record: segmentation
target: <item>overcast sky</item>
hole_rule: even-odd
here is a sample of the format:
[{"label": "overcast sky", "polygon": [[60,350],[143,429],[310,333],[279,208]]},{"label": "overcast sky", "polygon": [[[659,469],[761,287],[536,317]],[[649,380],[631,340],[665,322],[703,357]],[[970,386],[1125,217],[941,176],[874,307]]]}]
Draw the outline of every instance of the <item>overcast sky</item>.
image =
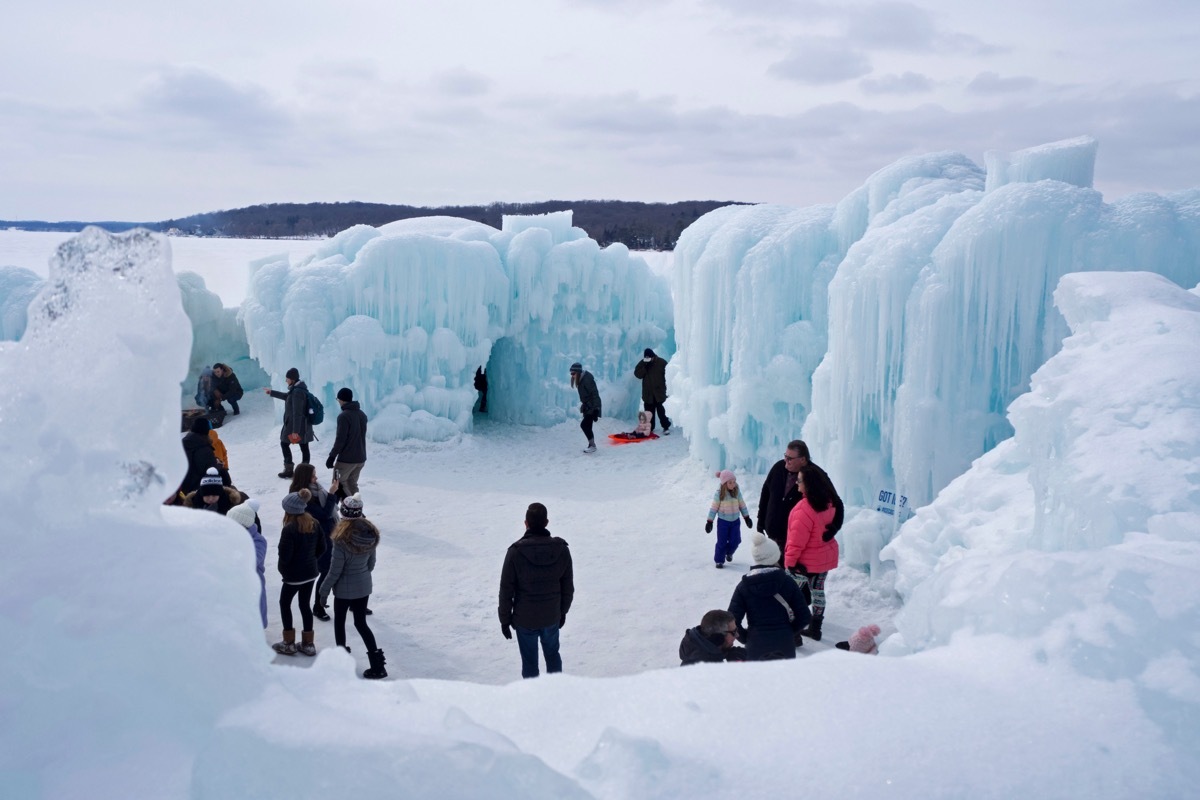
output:
[{"label": "overcast sky", "polygon": [[154,220],[268,202],[361,201],[431,205],[555,199],[733,200],[806,204],[837,201],[877,169],[906,154],[957,149],[981,164],[987,149],[1012,150],[1087,133],[1100,140],[1095,183],[1110,200],[1140,190],[1167,191],[1200,186],[1200,1],[930,0],[856,3],[795,0],[342,0],[338,2],[212,0],[190,5],[135,0],[113,3],[12,0],[0,17],[0,219]]}]

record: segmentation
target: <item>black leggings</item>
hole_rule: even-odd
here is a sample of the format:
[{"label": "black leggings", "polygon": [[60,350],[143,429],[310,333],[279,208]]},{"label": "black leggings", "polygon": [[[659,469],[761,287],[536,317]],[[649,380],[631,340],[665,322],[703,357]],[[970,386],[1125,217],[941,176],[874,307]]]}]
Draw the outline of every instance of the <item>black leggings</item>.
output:
[{"label": "black leggings", "polygon": [[[281,441],[281,450],[282,450],[285,464],[293,464],[293,459],[290,442],[285,441]],[[310,463],[310,451],[308,442],[300,442],[299,446],[302,458],[301,463]]]},{"label": "black leggings", "polygon": [[600,418],[600,415],[593,412],[592,413],[584,414],[580,427],[587,437],[589,443],[594,441],[593,430],[593,423]]},{"label": "black leggings", "polygon": [[377,646],[375,638],[366,621],[369,596],[350,600],[334,597],[334,621],[335,645],[344,647],[346,643],[346,633],[345,626],[347,609],[353,613],[354,625],[361,637],[368,652],[376,650]]},{"label": "black leggings", "polygon": [[315,580],[300,584],[282,584],[280,598],[281,619],[284,630],[293,629],[293,618],[291,610],[292,597],[298,597],[301,617],[304,626],[302,631],[313,631],[313,615],[310,603]]}]

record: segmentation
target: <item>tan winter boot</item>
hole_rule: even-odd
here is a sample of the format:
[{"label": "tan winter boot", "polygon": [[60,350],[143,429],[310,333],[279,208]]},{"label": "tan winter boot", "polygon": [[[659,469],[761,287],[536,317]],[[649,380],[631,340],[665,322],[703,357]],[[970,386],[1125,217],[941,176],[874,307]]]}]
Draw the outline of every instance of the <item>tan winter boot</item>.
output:
[{"label": "tan winter boot", "polygon": [[307,630],[302,632],[302,642],[298,649],[300,653],[306,656],[315,656],[317,652],[314,643],[314,631]]},{"label": "tan winter boot", "polygon": [[277,653],[290,656],[296,654],[297,650],[295,643],[295,629],[283,629],[283,640],[272,645],[273,648]]}]

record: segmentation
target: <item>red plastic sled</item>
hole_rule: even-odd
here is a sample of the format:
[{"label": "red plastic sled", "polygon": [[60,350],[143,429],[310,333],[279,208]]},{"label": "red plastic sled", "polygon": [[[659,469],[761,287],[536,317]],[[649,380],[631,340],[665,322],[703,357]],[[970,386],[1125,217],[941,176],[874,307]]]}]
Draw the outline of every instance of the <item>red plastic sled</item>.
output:
[{"label": "red plastic sled", "polygon": [[635,437],[628,433],[615,433],[608,436],[611,442],[616,445],[620,445],[645,442],[660,438],[655,432],[641,438]]}]

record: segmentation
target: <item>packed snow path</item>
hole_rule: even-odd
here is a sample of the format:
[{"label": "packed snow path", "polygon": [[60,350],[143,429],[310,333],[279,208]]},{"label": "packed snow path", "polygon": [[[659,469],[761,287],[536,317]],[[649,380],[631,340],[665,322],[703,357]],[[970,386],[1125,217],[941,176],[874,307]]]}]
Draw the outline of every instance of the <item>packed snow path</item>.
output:
[{"label": "packed snow path", "polygon": [[[606,434],[633,428],[632,422],[603,418],[597,426],[598,453],[582,454],[586,441],[575,422],[548,429],[492,424],[478,414],[475,432],[447,444],[370,444],[360,487],[368,516],[382,531],[369,622],[387,658],[390,678],[432,678],[500,684],[520,678],[517,644],[501,637],[496,611],[500,567],[507,546],[522,535],[525,508],[535,500],[548,506],[551,532],[568,540],[574,560],[576,596],[561,638],[565,672],[589,676],[626,675],[678,664],[677,649],[683,632],[711,608],[726,608],[737,581],[751,566],[748,530],[732,564],[719,571],[712,564],[713,535],[702,530],[716,478],[687,454],[686,440],[677,434],[633,448],[609,445]],[[229,450],[233,478],[238,488],[261,501],[260,515],[270,547],[267,559],[268,641],[280,640],[276,547],[288,481],[276,477],[282,466],[272,399],[257,391],[246,395],[240,416],[229,416],[219,434]],[[890,634],[895,600],[868,585],[864,574],[842,567],[827,579],[829,606],[822,642],[804,641],[799,658],[830,647],[862,624],[877,622]],[[330,407],[322,440],[312,445],[312,460],[325,487],[332,475],[323,465],[332,441],[336,410]],[[755,510],[762,476],[738,475],[749,506]],[[346,637],[361,670],[368,666],[361,641],[348,619]],[[319,651],[333,646],[333,623],[314,622]],[[299,667],[314,663],[309,658],[277,656],[276,663]],[[248,569],[252,569],[252,548],[247,538]]]}]

